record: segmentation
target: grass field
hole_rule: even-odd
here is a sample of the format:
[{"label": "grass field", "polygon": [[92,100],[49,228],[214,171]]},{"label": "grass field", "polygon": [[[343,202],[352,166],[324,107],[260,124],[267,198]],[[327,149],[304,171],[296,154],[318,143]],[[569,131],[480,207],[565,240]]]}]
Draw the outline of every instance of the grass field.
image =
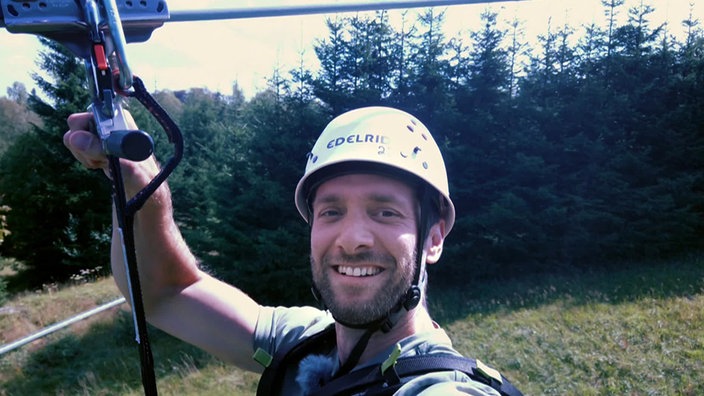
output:
[{"label": "grass field", "polygon": [[[583,273],[566,276],[543,276],[498,283],[490,283],[444,288],[431,284],[431,313],[451,335],[458,350],[498,368],[528,395],[704,395],[704,257],[663,263],[623,266],[619,271]],[[137,354],[129,311],[121,307],[99,315],[0,357],[0,395],[142,395]],[[152,328],[151,335],[160,395],[253,395],[259,377],[223,364],[215,359]],[[0,341],[4,344],[117,297],[117,292],[110,279],[100,280],[76,286],[55,288],[11,297],[0,310]]]}]

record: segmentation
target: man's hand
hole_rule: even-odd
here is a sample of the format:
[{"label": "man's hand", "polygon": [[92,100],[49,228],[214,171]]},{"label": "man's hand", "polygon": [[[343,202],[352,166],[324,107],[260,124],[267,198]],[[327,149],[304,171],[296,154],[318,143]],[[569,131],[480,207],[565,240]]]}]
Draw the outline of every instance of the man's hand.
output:
[{"label": "man's hand", "polygon": [[90,132],[89,131],[93,115],[89,113],[77,113],[68,117],[69,131],[65,133],[63,140],[64,144],[71,152],[76,159],[87,168],[92,169],[102,169],[109,177],[108,162],[106,155],[102,149],[101,142],[97,135]]},{"label": "man's hand", "polygon": [[[69,131],[64,134],[63,141],[65,145],[76,159],[88,169],[102,169],[105,174],[110,177],[108,160],[99,137],[89,131],[93,117],[91,113],[77,113],[69,116],[68,121]],[[159,171],[159,166],[152,155],[149,159],[139,162],[133,162],[122,158],[120,161],[127,197],[132,197],[151,181]],[[130,113],[124,112],[129,129],[138,129]]]}]

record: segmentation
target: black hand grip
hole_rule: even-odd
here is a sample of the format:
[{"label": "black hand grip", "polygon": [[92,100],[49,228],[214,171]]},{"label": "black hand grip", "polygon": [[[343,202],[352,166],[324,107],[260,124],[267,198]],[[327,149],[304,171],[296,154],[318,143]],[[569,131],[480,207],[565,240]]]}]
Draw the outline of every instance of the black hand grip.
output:
[{"label": "black hand grip", "polygon": [[146,132],[139,130],[117,130],[111,132],[104,142],[104,148],[107,153],[116,157],[123,158],[133,161],[142,161],[146,159],[153,153],[154,147],[153,139]]}]

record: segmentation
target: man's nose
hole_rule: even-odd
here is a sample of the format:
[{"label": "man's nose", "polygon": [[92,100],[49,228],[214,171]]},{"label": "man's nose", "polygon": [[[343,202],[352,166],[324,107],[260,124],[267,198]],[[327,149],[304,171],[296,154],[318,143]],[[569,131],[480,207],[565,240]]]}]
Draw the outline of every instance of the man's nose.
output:
[{"label": "man's nose", "polygon": [[361,213],[352,213],[348,212],[341,225],[337,239],[337,245],[345,254],[353,254],[370,249],[374,243],[374,239],[369,222],[365,215]]}]

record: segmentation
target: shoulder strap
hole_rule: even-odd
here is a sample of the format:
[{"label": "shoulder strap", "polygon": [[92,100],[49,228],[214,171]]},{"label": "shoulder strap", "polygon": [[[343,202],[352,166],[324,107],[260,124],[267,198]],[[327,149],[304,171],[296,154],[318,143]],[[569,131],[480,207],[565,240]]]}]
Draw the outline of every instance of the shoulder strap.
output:
[{"label": "shoulder strap", "polygon": [[398,359],[395,365],[383,373],[379,365],[376,365],[353,371],[346,375],[331,381],[314,394],[315,396],[330,395],[346,395],[360,392],[372,396],[391,395],[403,385],[400,379],[437,371],[460,371],[468,375],[471,379],[489,385],[504,396],[522,396],[521,392],[516,388],[502,375],[497,372],[489,374],[482,370],[483,364],[473,359],[459,356],[443,354],[431,354],[402,358]]},{"label": "shoulder strap", "polygon": [[257,396],[269,396],[282,394],[282,387],[285,374],[290,362],[297,362],[317,348],[323,345],[335,342],[335,328],[334,323],[323,330],[304,339],[299,343],[283,348],[276,352],[271,362],[265,369],[260,379],[257,390]]}]

